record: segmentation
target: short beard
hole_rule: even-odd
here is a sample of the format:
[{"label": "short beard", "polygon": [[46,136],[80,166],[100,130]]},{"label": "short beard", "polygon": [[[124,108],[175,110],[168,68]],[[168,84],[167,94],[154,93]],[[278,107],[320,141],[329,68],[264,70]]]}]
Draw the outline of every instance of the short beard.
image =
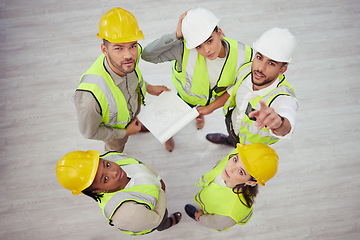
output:
[{"label": "short beard", "polygon": [[254,85],[260,87],[268,84],[274,81],[274,79],[270,79],[266,78],[265,79],[263,82],[259,83],[255,83],[253,79],[253,77],[254,73],[253,72],[251,76],[251,80],[253,84]]},{"label": "short beard", "polygon": [[[135,69],[136,63],[134,64],[134,68],[131,69],[133,70],[127,71],[121,66],[121,62],[120,64],[118,64],[112,60],[112,59],[109,55],[109,60],[112,65],[118,70],[124,74],[125,74],[125,75],[130,73],[134,71]],[[126,59],[125,61],[134,60],[132,59]]]}]

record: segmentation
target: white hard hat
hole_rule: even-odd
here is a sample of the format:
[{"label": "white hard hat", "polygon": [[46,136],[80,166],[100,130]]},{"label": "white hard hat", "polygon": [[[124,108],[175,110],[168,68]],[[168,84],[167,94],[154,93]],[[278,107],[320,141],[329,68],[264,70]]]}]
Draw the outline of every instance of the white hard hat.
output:
[{"label": "white hard hat", "polygon": [[219,20],[213,13],[206,9],[202,8],[190,9],[182,22],[182,30],[183,36],[186,42],[186,48],[191,49],[196,47],[201,44],[209,38],[212,33],[219,22]]},{"label": "white hard hat", "polygon": [[272,28],[263,33],[257,41],[253,43],[253,48],[258,52],[275,61],[282,62],[291,62],[291,55],[295,47],[296,43],[295,37],[290,33],[288,29]]}]

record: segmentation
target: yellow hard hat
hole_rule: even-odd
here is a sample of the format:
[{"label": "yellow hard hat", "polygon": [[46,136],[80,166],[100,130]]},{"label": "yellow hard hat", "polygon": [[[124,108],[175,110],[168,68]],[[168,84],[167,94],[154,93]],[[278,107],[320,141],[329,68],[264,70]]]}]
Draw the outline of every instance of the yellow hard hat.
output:
[{"label": "yellow hard hat", "polygon": [[80,193],[91,185],[94,179],[97,172],[99,161],[99,151],[88,150],[87,152],[81,151],[74,151],[67,154],[57,163],[56,168],[56,172],[57,178],[60,184],[65,188],[72,191],[73,195],[76,195]]},{"label": "yellow hard hat", "polygon": [[276,175],[278,167],[278,160],[279,158],[277,154],[273,149],[266,145],[262,143],[253,143],[248,145],[242,144],[237,144],[237,148],[241,159],[245,167],[249,174],[255,178],[260,185],[265,186],[265,182],[266,182]]},{"label": "yellow hard hat", "polygon": [[97,35],[99,38],[108,40],[109,42],[116,43],[123,43],[136,41],[140,40],[144,38],[144,36],[142,32],[139,28],[137,21],[133,14],[121,8],[117,7],[112,9],[102,16],[99,23],[99,32]]}]

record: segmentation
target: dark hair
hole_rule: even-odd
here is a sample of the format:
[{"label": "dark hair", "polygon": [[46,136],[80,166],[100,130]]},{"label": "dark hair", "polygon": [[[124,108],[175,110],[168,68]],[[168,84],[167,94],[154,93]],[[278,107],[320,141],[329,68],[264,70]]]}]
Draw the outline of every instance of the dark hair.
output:
[{"label": "dark hair", "polygon": [[[235,194],[237,194],[240,201],[243,205],[249,208],[251,208],[254,202],[254,198],[255,198],[258,192],[258,186],[257,184],[254,186],[247,185],[244,183],[240,184],[235,185],[232,190]],[[249,176],[251,177],[250,180],[255,182],[257,181],[253,176]],[[245,204],[241,199],[240,194],[242,194],[245,200]],[[229,156],[229,160],[234,156],[238,154],[230,154]]]},{"label": "dark hair", "polygon": [[95,189],[91,189],[89,186],[88,188],[82,191],[83,194],[88,196],[92,198],[97,202],[101,203],[101,199],[103,196],[103,194],[99,193],[95,193],[91,192]]},{"label": "dark hair", "polygon": [[104,39],[103,38],[103,43],[107,48],[108,46],[108,45],[110,42],[108,40]]},{"label": "dark hair", "polygon": [[[243,205],[249,208],[251,208],[254,202],[254,198],[255,198],[258,192],[258,185],[256,184],[255,186],[245,185],[245,183],[241,184],[236,185],[233,189],[232,189],[235,194],[237,194],[240,201]],[[242,194],[245,200],[245,204],[241,199],[240,194]]]}]

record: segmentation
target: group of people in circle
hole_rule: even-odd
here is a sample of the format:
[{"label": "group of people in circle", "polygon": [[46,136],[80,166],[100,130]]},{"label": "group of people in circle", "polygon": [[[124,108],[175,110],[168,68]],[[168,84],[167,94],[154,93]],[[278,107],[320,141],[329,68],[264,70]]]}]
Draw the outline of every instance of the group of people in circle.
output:
[{"label": "group of people in circle", "polygon": [[[196,107],[199,113],[196,122],[197,129],[203,129],[205,122],[205,116],[222,107],[228,134],[208,133],[205,138],[212,143],[231,146],[235,149],[217,163],[214,168],[200,177],[196,184],[200,189],[193,199],[199,205],[186,204],[184,208],[187,215],[202,225],[218,231],[224,231],[237,224],[244,225],[252,218],[254,200],[258,192],[258,185],[265,186],[266,182],[275,176],[278,168],[279,158],[277,154],[269,145],[274,144],[282,138],[290,138],[294,129],[298,104],[293,87],[287,81],[284,74],[291,60],[291,56],[296,44],[295,38],[287,29],[275,27],[266,31],[254,42],[252,47],[225,36],[219,25],[219,20],[209,9],[199,8],[190,9],[180,16],[175,32],[166,34],[150,43],[144,48],[137,42],[144,37],[133,14],[117,6],[104,14],[100,20],[98,37],[102,40],[101,47],[102,54],[82,76],[74,97],[80,132],[85,138],[99,140],[105,142],[105,154],[93,150],[68,152],[56,165],[56,173],[59,183],[75,195],[84,194],[94,199],[99,205],[105,217],[111,225],[129,235],[140,235],[149,233],[155,230],[162,231],[177,224],[183,216],[179,211],[169,215],[166,207],[165,184],[157,172],[141,161],[123,153],[125,145],[130,135],[148,131],[141,123],[137,117],[145,98],[146,93],[157,96],[170,89],[163,85],[152,85],[145,81],[138,66],[140,58],[151,63],[173,62],[171,73],[172,81],[180,98],[191,107]],[[174,139],[170,138],[165,144],[166,151],[172,152],[175,147]]]}]

